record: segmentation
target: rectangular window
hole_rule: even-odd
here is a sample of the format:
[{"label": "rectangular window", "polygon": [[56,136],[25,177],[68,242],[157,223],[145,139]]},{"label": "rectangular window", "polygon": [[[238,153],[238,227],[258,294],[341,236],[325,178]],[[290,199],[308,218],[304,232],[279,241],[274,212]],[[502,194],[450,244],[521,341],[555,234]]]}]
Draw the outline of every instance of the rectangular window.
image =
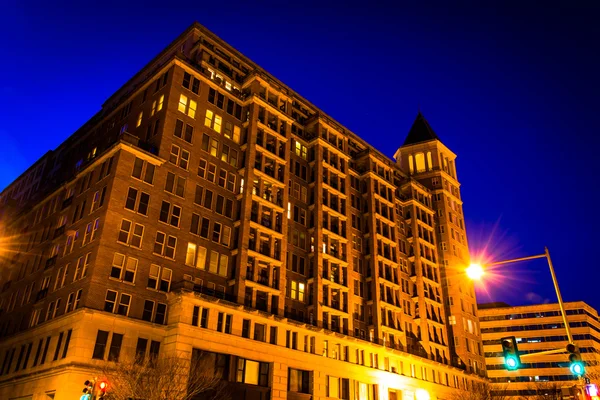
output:
[{"label": "rectangular window", "polygon": [[138,260],[130,257],[128,258],[124,255],[118,253],[114,253],[113,262],[110,275],[111,278],[131,283],[134,283],[138,264]]},{"label": "rectangular window", "polygon": [[109,350],[108,359],[108,361],[118,361],[119,359],[123,337],[123,335],[121,334],[113,333]]},{"label": "rectangular window", "polygon": [[95,344],[92,357],[94,359],[98,359],[103,360],[104,358],[109,333],[108,331],[98,330]]},{"label": "rectangular window", "polygon": [[154,172],[155,170],[155,166],[141,159],[136,157],[132,173],[132,177],[143,181],[149,184],[153,183]]},{"label": "rectangular window", "polygon": [[194,326],[198,326],[199,320],[200,307],[199,306],[195,306],[193,307],[192,324]]},{"label": "rectangular window", "polygon": [[142,320],[150,322],[152,321],[152,316],[154,312],[154,308],[155,304],[154,301],[149,300],[145,300],[144,305],[142,316]]},{"label": "rectangular window", "polygon": [[148,344],[148,340],[144,338],[138,338],[136,346],[136,356],[135,360],[136,364],[143,364],[145,358],[147,346]]},{"label": "rectangular window", "polygon": [[159,216],[159,221],[169,224],[175,227],[179,227],[179,223],[181,218],[181,207],[170,203],[166,201],[162,201],[161,208]]},{"label": "rectangular window", "polygon": [[[308,371],[288,368],[288,391],[293,392],[310,394],[310,372]],[[328,397],[336,397],[330,395]]]},{"label": "rectangular window", "polygon": [[192,143],[193,130],[193,126],[186,124],[182,121],[178,119],[177,118],[174,134],[174,136],[184,140],[189,143]]},{"label": "rectangular window", "polygon": [[181,93],[178,106],[178,110],[192,118],[195,118],[196,109],[197,107],[197,103],[193,100],[190,99],[186,96],[182,94]]},{"label": "rectangular window", "polygon": [[111,290],[107,290],[105,297],[105,300],[104,311],[112,313],[114,312],[116,304],[118,292]]},{"label": "rectangular window", "polygon": [[158,254],[167,258],[174,259],[175,257],[175,251],[177,242],[177,238],[159,231],[157,231],[154,247],[154,253]]},{"label": "rectangular window", "polygon": [[67,334],[61,358],[63,359],[66,358],[68,351],[69,346],[72,333],[72,329],[67,330]]},{"label": "rectangular window", "polygon": [[187,171],[189,165],[190,153],[176,145],[171,145],[171,149],[169,157],[169,162]]},{"label": "rectangular window", "polygon": [[266,340],[266,326],[263,324],[254,324],[254,340],[265,342]]},{"label": "rectangular window", "polygon": [[247,338],[251,337],[250,336],[250,325],[251,321],[247,319],[245,319],[243,320],[242,333],[242,337]]},{"label": "rectangular window", "polygon": [[122,219],[118,236],[117,241],[120,243],[129,245],[136,248],[141,248],[142,240],[143,238],[144,226],[140,224],[130,221],[126,219]]},{"label": "rectangular window", "polygon": [[201,318],[200,323],[200,327],[204,328],[208,328],[208,318],[209,310],[206,308],[202,308]]},{"label": "rectangular window", "polygon": [[256,385],[265,387],[268,386],[269,367],[269,363],[260,362],[238,358],[238,361],[236,377],[236,381],[242,383]]},{"label": "rectangular window", "polygon": [[158,303],[156,309],[156,311],[154,319],[154,323],[160,324],[164,324],[166,323],[166,319],[167,305],[162,303]]},{"label": "rectangular window", "polygon": [[186,179],[182,177],[176,175],[168,171],[165,186],[165,191],[176,195],[183,198],[185,197],[185,189]]}]

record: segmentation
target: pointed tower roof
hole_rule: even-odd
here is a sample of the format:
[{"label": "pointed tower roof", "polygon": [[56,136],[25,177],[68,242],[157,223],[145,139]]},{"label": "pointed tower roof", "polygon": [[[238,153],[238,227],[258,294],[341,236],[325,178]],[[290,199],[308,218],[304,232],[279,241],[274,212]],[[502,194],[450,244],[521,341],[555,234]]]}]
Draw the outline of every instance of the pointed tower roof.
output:
[{"label": "pointed tower roof", "polygon": [[424,142],[435,140],[439,140],[438,137],[420,111],[419,111],[417,116],[403,144],[403,146],[411,145],[419,143]]}]

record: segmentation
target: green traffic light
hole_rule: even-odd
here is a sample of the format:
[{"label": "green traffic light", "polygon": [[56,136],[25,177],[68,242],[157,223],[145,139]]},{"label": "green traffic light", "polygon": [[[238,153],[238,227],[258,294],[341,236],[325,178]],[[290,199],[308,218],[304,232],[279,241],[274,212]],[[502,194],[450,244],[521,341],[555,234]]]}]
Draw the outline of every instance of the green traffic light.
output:
[{"label": "green traffic light", "polygon": [[514,370],[518,369],[519,365],[517,358],[512,356],[507,356],[505,359],[505,363],[507,367],[508,370]]},{"label": "green traffic light", "polygon": [[572,374],[578,376],[582,376],[585,372],[585,370],[583,364],[580,362],[572,362],[570,366],[570,370]]}]

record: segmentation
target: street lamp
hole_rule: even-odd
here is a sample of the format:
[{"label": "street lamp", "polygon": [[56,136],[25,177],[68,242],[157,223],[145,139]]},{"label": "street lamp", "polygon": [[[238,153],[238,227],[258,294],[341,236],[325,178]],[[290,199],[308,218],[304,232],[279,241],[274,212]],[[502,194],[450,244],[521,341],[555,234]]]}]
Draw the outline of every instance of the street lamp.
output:
[{"label": "street lamp", "polygon": [[481,264],[472,264],[466,269],[466,273],[468,277],[472,280],[480,281],[484,273],[484,270]]},{"label": "street lamp", "polygon": [[[572,374],[580,378],[585,372],[584,364],[581,358],[579,348],[574,343],[564,306],[558,283],[549,252],[546,246],[543,254],[488,263],[484,265],[476,264],[472,264],[466,269],[466,273],[469,278],[473,280],[480,280],[484,272],[484,267],[489,267],[530,260],[544,258],[547,260],[557,297],[560,310],[568,340],[567,348],[524,354],[519,357],[523,359],[541,355],[545,355],[569,352],[570,368]],[[516,349],[516,341],[514,337],[510,337],[501,339],[506,342],[511,341],[511,346],[503,347],[507,369],[512,370],[518,369],[520,363],[518,352]]]}]

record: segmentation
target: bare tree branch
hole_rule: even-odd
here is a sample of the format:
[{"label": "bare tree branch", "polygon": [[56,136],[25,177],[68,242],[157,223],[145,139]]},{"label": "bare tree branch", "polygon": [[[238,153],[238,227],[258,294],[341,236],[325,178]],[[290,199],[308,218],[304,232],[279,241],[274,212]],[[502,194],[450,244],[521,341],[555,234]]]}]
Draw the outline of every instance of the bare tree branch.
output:
[{"label": "bare tree branch", "polygon": [[224,400],[229,399],[226,382],[216,375],[214,366],[210,357],[198,358],[191,362],[178,357],[162,357],[157,359],[147,358],[143,360],[123,361],[112,364],[103,371],[109,382],[107,393],[111,400],[130,400],[134,399],[153,400],[191,400],[195,399],[218,400]]},{"label": "bare tree branch", "polygon": [[451,398],[451,400],[507,400],[510,398],[507,391],[506,387],[500,388],[493,387],[490,383],[487,382],[483,383],[473,383],[473,386],[467,390],[463,390],[459,392],[454,394]]}]

